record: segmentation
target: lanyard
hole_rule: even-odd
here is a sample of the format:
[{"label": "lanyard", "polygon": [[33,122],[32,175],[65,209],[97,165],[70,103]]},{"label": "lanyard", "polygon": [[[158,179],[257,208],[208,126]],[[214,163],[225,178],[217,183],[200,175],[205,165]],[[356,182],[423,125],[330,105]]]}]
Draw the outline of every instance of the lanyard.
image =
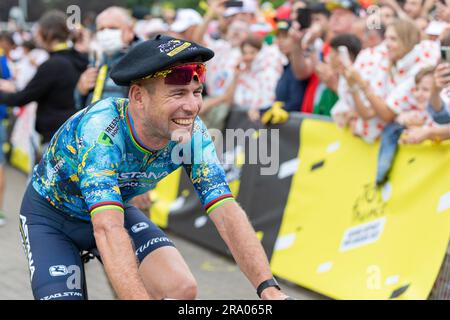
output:
[{"label": "lanyard", "polygon": [[52,50],[52,52],[56,52],[61,51],[68,49],[69,49],[69,44],[66,42],[62,43],[59,43],[54,46]]},{"label": "lanyard", "polygon": [[91,103],[94,103],[101,99],[107,75],[108,68],[109,67],[105,64],[100,67],[100,68],[95,87]]}]

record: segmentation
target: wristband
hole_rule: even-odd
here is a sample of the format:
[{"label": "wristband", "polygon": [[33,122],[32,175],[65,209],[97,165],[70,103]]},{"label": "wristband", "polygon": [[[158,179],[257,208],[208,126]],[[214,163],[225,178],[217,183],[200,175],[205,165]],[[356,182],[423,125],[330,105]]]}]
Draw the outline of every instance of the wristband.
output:
[{"label": "wristband", "polygon": [[262,282],[257,288],[257,294],[261,299],[261,295],[264,290],[269,287],[274,287],[281,291],[281,289],[278,283],[275,279],[276,278],[272,278]]}]

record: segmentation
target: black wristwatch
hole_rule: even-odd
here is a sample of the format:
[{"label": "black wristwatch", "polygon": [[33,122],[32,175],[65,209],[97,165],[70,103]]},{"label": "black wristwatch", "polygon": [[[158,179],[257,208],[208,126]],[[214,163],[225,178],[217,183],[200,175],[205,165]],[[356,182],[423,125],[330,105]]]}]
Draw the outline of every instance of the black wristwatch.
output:
[{"label": "black wristwatch", "polygon": [[276,278],[272,278],[262,282],[257,288],[257,294],[260,299],[261,297],[261,295],[264,290],[269,287],[274,287],[278,289],[278,290],[282,290],[281,289],[278,283],[275,279]]}]

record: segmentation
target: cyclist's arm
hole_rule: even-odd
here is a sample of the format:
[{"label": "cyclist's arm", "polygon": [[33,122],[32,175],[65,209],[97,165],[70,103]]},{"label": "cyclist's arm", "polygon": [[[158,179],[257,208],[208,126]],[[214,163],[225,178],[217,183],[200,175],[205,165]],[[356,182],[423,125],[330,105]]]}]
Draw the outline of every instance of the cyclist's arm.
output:
[{"label": "cyclist's arm", "polygon": [[115,291],[120,299],[131,300],[142,300],[150,298],[138,273],[138,266],[129,235],[124,227],[124,214],[118,210],[106,210],[95,213],[92,219],[97,247],[100,253],[107,274]]},{"label": "cyclist's arm", "polygon": [[[240,268],[255,288],[262,282],[273,277],[266,254],[258,238],[245,213],[235,201],[229,201],[214,209],[209,216],[214,223],[221,236],[227,245]],[[287,297],[283,292],[273,287],[270,287],[262,292],[262,299],[283,299]]]}]

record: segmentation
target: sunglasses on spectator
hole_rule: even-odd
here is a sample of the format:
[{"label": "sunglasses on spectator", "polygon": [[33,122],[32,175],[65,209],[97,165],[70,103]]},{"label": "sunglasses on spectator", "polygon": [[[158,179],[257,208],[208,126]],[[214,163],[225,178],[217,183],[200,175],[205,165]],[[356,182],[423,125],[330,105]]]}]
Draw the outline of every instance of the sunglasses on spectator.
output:
[{"label": "sunglasses on spectator", "polygon": [[161,77],[165,79],[165,84],[172,85],[189,85],[195,75],[200,83],[204,83],[206,76],[206,66],[202,63],[191,63],[189,64],[185,64],[173,67],[169,69],[158,71],[142,79],[157,78]]}]

